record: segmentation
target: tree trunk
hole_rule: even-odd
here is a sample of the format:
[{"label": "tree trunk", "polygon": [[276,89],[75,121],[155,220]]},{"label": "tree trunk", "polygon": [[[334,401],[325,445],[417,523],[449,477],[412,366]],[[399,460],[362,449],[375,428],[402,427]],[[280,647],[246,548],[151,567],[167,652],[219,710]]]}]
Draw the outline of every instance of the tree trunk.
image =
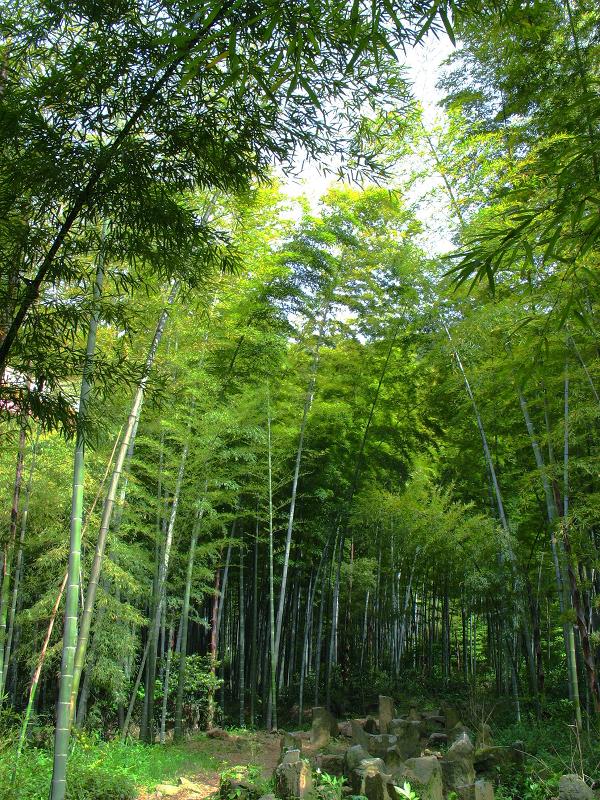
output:
[{"label": "tree trunk", "polygon": [[163,694],[161,714],[161,721],[159,739],[160,743],[164,744],[166,740],[166,720],[168,697],[170,682],[170,671],[174,642],[174,620],[172,620],[169,629],[167,651],[167,659],[166,663],[163,687]]},{"label": "tree trunk", "polygon": [[[326,683],[326,707],[330,709],[331,701],[331,688],[333,668],[337,663],[337,635],[339,612],[339,596],[341,569],[341,565],[343,557],[344,538],[342,534],[339,541],[339,546],[337,549],[337,559],[332,602],[332,613],[330,635],[329,648],[327,660]],[[334,544],[334,556],[336,552],[336,548]]]},{"label": "tree trunk", "polygon": [[121,735],[121,740],[124,741],[126,740],[138,690],[140,685],[148,655],[150,643],[149,638],[146,644],[133,688]]},{"label": "tree trunk", "polygon": [[173,285],[167,303],[160,316],[146,360],[142,377],[138,386],[122,439],[104,503],[102,517],[87,589],[74,661],[71,704],[71,715],[74,711],[81,674],[84,665],[98,584],[100,576],[106,541],[117,496],[117,491],[123,468],[141,412],[145,390],[154,361],[166,324],[170,307],[176,297],[177,285]]},{"label": "tree trunk", "polygon": [[[545,498],[547,517],[550,530],[550,540],[557,593],[561,615],[564,618],[568,602],[564,578],[557,545],[555,531],[558,515],[555,499],[545,467],[543,455],[537,439],[526,401],[522,391],[519,391],[519,400],[535,459],[542,483]],[[566,654],[570,695],[574,705],[577,726],[580,730],[582,722],[578,686],[578,680],[573,627],[567,621],[563,621],[563,636]]]},{"label": "tree trunk", "polygon": [[29,689],[28,701],[23,718],[13,769],[11,784],[15,785],[18,768],[18,764],[25,740],[30,719],[42,669],[54,627],[56,617],[68,579],[68,573],[65,573],[64,577],[51,612],[48,627],[40,653],[37,664],[32,677]]},{"label": "tree trunk", "polygon": [[[103,278],[104,256],[102,250],[99,256],[93,293],[96,307],[91,317],[87,340],[85,360],[80,392],[74,460],[68,572],[66,592],[62,655],[54,743],[53,770],[50,796],[51,800],[65,800],[67,764],[71,722],[71,699],[74,679],[75,653],[77,642],[78,610],[80,586],[82,521],[85,466],[85,442],[88,405],[91,395],[94,357],[99,314],[97,306],[101,293]],[[104,223],[103,234],[107,231]]]},{"label": "tree trunk", "polygon": [[[218,634],[217,631],[220,583],[220,568],[217,566],[215,573],[215,585],[212,603],[211,628],[210,654],[211,658],[211,675],[214,680],[216,673]],[[211,729],[214,725],[215,715],[214,688],[210,687],[208,694],[207,729]]]},{"label": "tree trunk", "polygon": [[303,719],[304,685],[306,671],[309,660],[308,656],[310,638],[312,623],[312,614],[315,590],[318,576],[318,569],[317,573],[314,577],[311,571],[306,603],[305,616],[304,635],[302,649],[299,683],[299,691],[298,710],[299,724],[301,724]]},{"label": "tree trunk", "polygon": [[282,576],[277,615],[275,639],[275,652],[279,654],[283,616],[289,564],[289,559],[294,520],[298,484],[303,451],[303,446],[308,416],[314,395],[319,361],[319,354],[328,312],[327,307],[320,324],[311,369],[310,376],[305,398],[296,455],[286,537]]},{"label": "tree trunk", "polygon": [[[163,605],[165,601],[166,585],[168,573],[173,536],[186,462],[189,450],[191,419],[182,451],[171,509],[162,559],[159,570],[158,587],[158,606],[154,612],[154,617],[150,625],[148,638],[149,644],[149,655],[156,650],[157,640]],[[153,690],[148,694],[147,715],[147,742],[154,743],[154,703]],[[152,690],[154,686],[155,676],[151,671],[149,683]]]},{"label": "tree trunk", "polygon": [[[196,516],[192,532],[187,566],[186,579],[182,608],[181,625],[181,638],[179,654],[178,679],[174,726],[174,741],[181,741],[183,737],[182,711],[183,707],[183,696],[185,680],[189,614],[191,590],[196,546],[204,509],[200,509]],[[205,481],[204,494],[206,495],[208,485]]]},{"label": "tree trunk", "polygon": [[239,579],[239,689],[240,711],[240,726],[245,727],[245,607],[244,584],[244,554],[243,531],[240,540],[240,556]]},{"label": "tree trunk", "polygon": [[[3,575],[0,593],[0,705],[2,704],[11,652],[15,615],[20,579],[24,540],[32,476],[35,460],[35,444],[32,458],[32,462],[26,492],[25,505],[22,516],[22,520],[10,608],[8,602],[10,587],[10,579],[12,560],[14,553],[24,459],[26,435],[23,427],[20,432],[11,512],[8,544],[4,553]],[[7,612],[8,614],[8,631],[7,628]]]},{"label": "tree trunk", "polygon": [[564,384],[564,461],[563,490],[563,521],[562,532],[567,562],[567,567],[573,607],[575,611],[583,658],[587,677],[588,687],[593,701],[595,714],[600,713],[600,688],[598,684],[595,660],[585,617],[581,595],[575,572],[569,532],[568,514],[569,510],[569,381],[568,372],[566,372]]},{"label": "tree trunk", "polygon": [[256,706],[257,686],[258,635],[258,531],[258,517],[256,518],[256,525],[254,547],[253,582],[252,623],[252,633],[250,675],[251,690],[250,705],[250,723],[253,727],[255,723]]},{"label": "tree trunk", "polygon": [[276,691],[277,655],[275,637],[275,611],[274,588],[274,574],[273,551],[274,547],[273,536],[273,501],[272,478],[272,453],[271,430],[271,416],[269,391],[267,388],[267,410],[268,482],[268,514],[269,536],[269,604],[270,626],[270,650],[271,654],[270,675],[270,703],[267,713],[266,726],[267,730],[277,729],[277,700]]}]

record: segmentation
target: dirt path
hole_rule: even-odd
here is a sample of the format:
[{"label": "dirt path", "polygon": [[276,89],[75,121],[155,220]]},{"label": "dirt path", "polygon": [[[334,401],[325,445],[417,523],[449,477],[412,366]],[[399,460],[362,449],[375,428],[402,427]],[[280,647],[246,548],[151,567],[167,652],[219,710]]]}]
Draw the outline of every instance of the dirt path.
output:
[{"label": "dirt path", "polygon": [[[189,753],[189,766],[180,773],[179,777],[183,782],[176,792],[167,793],[154,791],[142,792],[139,796],[139,800],[150,800],[156,798],[173,797],[177,800],[203,800],[216,796],[219,784],[219,773],[232,766],[253,764],[259,766],[265,779],[270,779],[278,762],[280,751],[280,736],[263,732],[232,734],[223,731],[212,737],[203,735],[191,740],[185,748]],[[192,782],[201,792],[191,791],[185,784],[186,780]],[[198,765],[208,763],[212,765],[208,767]],[[200,762],[194,767],[194,761]],[[176,782],[168,783],[173,786]]]}]

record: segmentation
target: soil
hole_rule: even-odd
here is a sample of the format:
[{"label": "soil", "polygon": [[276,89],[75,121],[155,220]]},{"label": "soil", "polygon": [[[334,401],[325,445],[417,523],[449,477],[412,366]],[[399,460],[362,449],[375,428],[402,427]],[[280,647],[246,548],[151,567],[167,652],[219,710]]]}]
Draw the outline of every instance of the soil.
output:
[{"label": "soil", "polygon": [[212,756],[217,762],[216,769],[188,769],[181,776],[190,781],[202,791],[194,792],[181,785],[177,794],[165,795],[156,791],[142,792],[139,796],[139,800],[155,800],[156,798],[173,797],[177,800],[206,800],[206,798],[216,798],[219,785],[219,773],[230,766],[252,764],[260,766],[265,780],[271,777],[279,759],[281,744],[280,735],[263,732],[246,733],[242,735],[230,734],[225,731],[218,731],[216,736],[203,736],[202,738],[190,740],[187,746],[190,756],[190,761],[193,765],[195,753]]}]

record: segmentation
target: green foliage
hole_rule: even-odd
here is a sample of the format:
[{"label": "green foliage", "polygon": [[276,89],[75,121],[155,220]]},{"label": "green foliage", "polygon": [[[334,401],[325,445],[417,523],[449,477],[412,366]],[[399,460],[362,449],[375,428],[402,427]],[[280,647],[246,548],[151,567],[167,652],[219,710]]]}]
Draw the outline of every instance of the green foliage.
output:
[{"label": "green foliage", "polygon": [[[378,694],[458,700],[465,710],[483,697],[505,732],[519,704],[524,729],[511,731],[545,767],[501,776],[506,793],[536,800],[554,789],[560,751],[580,754],[577,771],[593,771],[594,745],[573,740],[564,640],[578,624],[577,646],[598,644],[600,361],[598,357],[598,64],[597,10],[546,1],[472,10],[442,3],[207,3],[191,10],[188,3],[42,4],[8,1],[0,26],[6,44],[0,45],[0,316],[2,380],[0,406],[8,444],[0,454],[0,550],[9,555],[15,442],[25,423],[30,465],[33,425],[40,433],[24,547],[7,696],[21,710],[66,561],[72,435],[95,265],[104,257],[106,270],[88,443],[82,578],[88,580],[105,488],[104,472],[142,373],[149,338],[169,294],[176,289],[164,339],[149,378],[133,455],[124,472],[103,568],[85,673],[88,731],[115,737],[139,668],[150,620],[163,602],[164,631],[157,666],[133,699],[134,724],[141,719],[143,698],[171,725],[180,657],[174,652],[166,692],[167,630],[178,636],[192,535],[198,539],[192,568],[184,707],[188,729],[214,720],[208,705],[223,688],[222,718],[246,721],[251,691],[255,726],[265,717],[269,651],[265,609],[281,590],[289,519],[291,539],[281,650],[280,708],[296,720],[301,682],[305,707],[315,699],[341,711],[369,710]],[[429,29],[453,31],[458,43],[442,82],[447,116],[426,130],[394,55]],[[271,178],[272,163],[291,165],[300,153],[382,181],[392,164],[411,177],[358,190],[338,183],[314,206],[285,198]],[[81,735],[73,750],[73,793],[128,792],[129,751]],[[447,268],[432,257],[412,188],[423,179],[451,210],[458,289],[440,274]],[[62,633],[58,623],[50,640],[38,701],[42,717],[30,728],[30,757],[41,762],[31,781],[47,780],[45,744]],[[163,599],[153,590],[170,517],[177,502],[177,518]],[[325,800],[339,798],[339,784],[324,775],[317,788]],[[269,596],[267,531],[273,521],[273,590]],[[173,498],[182,449],[189,453],[181,494]],[[0,758],[13,752],[13,718],[6,727]],[[553,742],[527,717],[534,711],[554,733]],[[104,764],[114,757],[113,787]],[[219,633],[215,664],[207,659]],[[272,497],[265,477],[272,463]],[[291,482],[298,473],[291,515]],[[476,278],[469,294],[459,284]]]},{"label": "green foliage", "polygon": [[[151,789],[158,783],[176,779],[177,775],[190,767],[191,759],[189,750],[172,744],[159,749],[139,743],[125,744],[117,740],[102,742],[97,734],[78,732],[69,762],[67,797],[71,800],[130,800],[138,796],[139,788]],[[16,783],[19,800],[39,800],[47,795],[52,765],[51,753],[46,748],[30,747],[21,756]],[[14,748],[10,747],[0,752],[0,799],[7,800],[16,796],[11,784],[14,755]],[[200,753],[193,756],[194,767],[215,769],[216,761],[210,757]]]},{"label": "green foliage", "polygon": [[69,800],[109,800],[134,800],[137,796],[137,788],[133,780],[127,776],[121,775],[91,767],[80,772],[71,771],[66,796]]},{"label": "green foliage", "polygon": [[[113,5],[108,13],[97,13],[95,7],[66,2],[58,9],[7,2],[2,21],[0,114],[3,122],[3,145],[0,153],[2,225],[0,243],[2,317],[1,372],[9,362],[17,379],[2,383],[3,397],[24,420],[31,410],[50,428],[72,429],[72,404],[64,379],[78,373],[82,355],[78,328],[89,320],[90,254],[98,248],[100,222],[110,220],[110,231],[103,244],[115,296],[175,279],[196,288],[217,268],[231,269],[240,263],[229,233],[214,222],[200,193],[247,192],[254,181],[264,181],[274,160],[290,165],[299,149],[315,158],[337,157],[348,174],[380,173],[381,136],[366,110],[399,122],[409,94],[395,62],[395,49],[449,23],[444,4],[406,2],[401,9],[386,2],[365,6],[320,2],[283,11],[273,5],[207,3],[199,12],[178,1],[149,11],[144,3]],[[131,377],[128,363],[98,360],[96,382],[107,390],[109,372]],[[113,322],[118,316],[109,302],[100,317]],[[127,313],[120,320],[131,331],[131,315]],[[31,372],[35,380],[31,388],[22,376]]]},{"label": "green foliage", "polygon": [[229,767],[219,773],[221,791],[228,800],[234,800],[247,794],[252,800],[256,799],[272,790],[272,781],[265,780],[262,776],[262,771],[261,767],[255,764],[247,764]]},{"label": "green foliage", "polygon": [[[464,157],[467,150],[476,155],[477,186],[488,190],[466,211],[462,234],[462,246],[451,257],[459,261],[454,270],[457,281],[478,280],[505,283],[520,273],[536,280],[556,277],[565,286],[578,271],[593,270],[598,258],[598,139],[596,132],[600,108],[597,90],[596,45],[593,19],[598,13],[569,3],[565,14],[554,2],[537,3],[535,10],[513,8],[501,18],[486,14],[477,25],[467,22],[461,32],[462,46],[452,60],[453,68],[445,78],[446,102],[454,114],[466,118],[462,139],[452,148],[450,162]],[[586,310],[569,288],[559,290],[572,313],[585,318]],[[481,150],[493,141],[496,155],[495,168],[490,170],[489,160],[480,158]],[[558,313],[559,325],[566,320]]]},{"label": "green foliage", "polygon": [[[221,687],[223,680],[210,669],[210,657],[196,654],[186,656],[186,665],[183,702],[183,711],[188,727],[198,727],[203,730],[206,726],[209,701],[211,696]],[[178,674],[179,654],[175,653],[172,655],[171,668],[173,676]],[[169,686],[169,697],[174,706],[174,702],[177,690],[177,685],[175,679]],[[163,694],[162,685],[157,681],[156,701],[162,700]],[[160,703],[157,702],[155,709],[158,721],[160,713]]]},{"label": "green foliage", "polygon": [[346,778],[332,775],[317,768],[314,774],[316,792],[319,798],[323,800],[341,800],[343,787],[346,782]]},{"label": "green foliage", "polygon": [[406,782],[401,786],[394,785],[394,788],[398,797],[403,798],[406,800],[419,800],[419,796],[411,789],[410,783]]}]

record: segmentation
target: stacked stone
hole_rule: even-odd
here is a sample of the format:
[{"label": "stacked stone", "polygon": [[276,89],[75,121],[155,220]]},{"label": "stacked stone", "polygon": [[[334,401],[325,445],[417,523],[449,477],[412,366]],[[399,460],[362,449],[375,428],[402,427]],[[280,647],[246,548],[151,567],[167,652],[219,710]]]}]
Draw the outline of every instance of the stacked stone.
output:
[{"label": "stacked stone", "polygon": [[[364,796],[369,800],[398,800],[397,788],[408,782],[421,800],[442,800],[452,793],[460,800],[494,800],[493,784],[485,778],[494,772],[498,763],[522,764],[521,746],[517,743],[513,748],[493,748],[489,726],[483,726],[477,735],[477,749],[473,744],[473,734],[462,723],[455,709],[449,706],[434,711],[420,712],[415,704],[410,704],[404,716],[398,716],[393,698],[381,694],[377,716],[350,720],[339,725],[331,713],[323,707],[313,708],[310,742],[307,734],[284,734],[282,745],[282,760],[275,773],[277,796],[285,800],[303,800],[313,791],[309,763],[302,759],[303,752],[324,772],[349,779],[344,792]],[[588,800],[587,796],[565,796],[564,800]]]}]

